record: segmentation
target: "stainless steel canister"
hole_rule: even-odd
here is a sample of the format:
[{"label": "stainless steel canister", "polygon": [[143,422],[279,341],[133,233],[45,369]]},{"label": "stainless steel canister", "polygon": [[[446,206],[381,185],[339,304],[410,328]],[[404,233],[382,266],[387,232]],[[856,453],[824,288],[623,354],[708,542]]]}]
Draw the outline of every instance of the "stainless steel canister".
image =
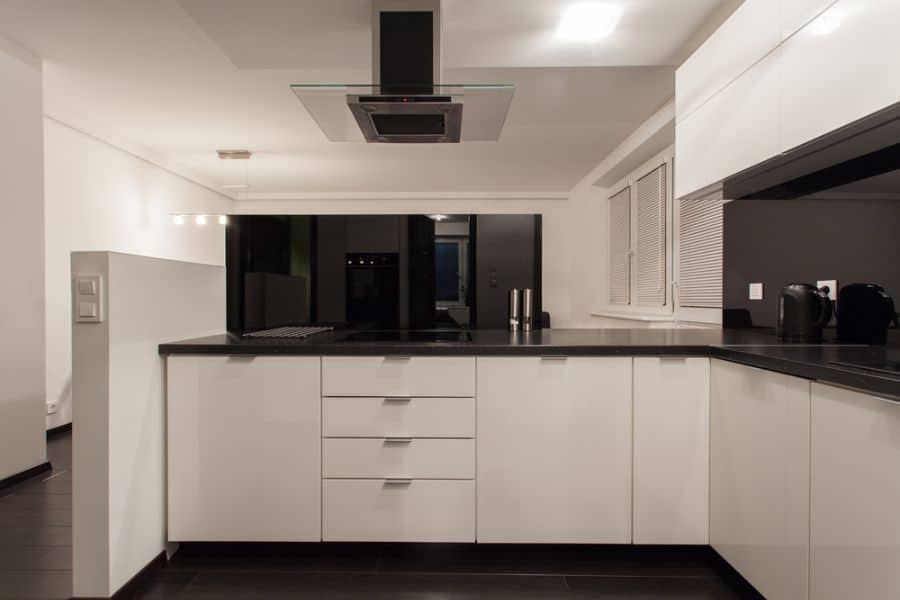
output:
[{"label": "stainless steel canister", "polygon": [[534,305],[533,290],[530,288],[526,288],[522,290],[521,327],[524,332],[532,332],[534,316]]},{"label": "stainless steel canister", "polygon": [[515,331],[519,330],[521,317],[520,306],[520,290],[515,288],[509,290],[509,327],[510,331]]}]

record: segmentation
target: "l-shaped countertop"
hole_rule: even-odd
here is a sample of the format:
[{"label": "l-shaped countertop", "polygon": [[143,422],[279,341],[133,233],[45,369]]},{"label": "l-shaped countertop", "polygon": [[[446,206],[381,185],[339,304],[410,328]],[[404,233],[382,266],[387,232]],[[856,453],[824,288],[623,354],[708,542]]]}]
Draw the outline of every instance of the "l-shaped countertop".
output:
[{"label": "l-shaped countertop", "polygon": [[900,364],[900,347],[824,344],[804,345],[782,343],[769,331],[714,329],[550,329],[524,333],[513,333],[502,330],[471,330],[472,340],[465,342],[428,342],[346,341],[349,331],[338,331],[315,335],[305,340],[244,338],[226,333],[200,338],[159,344],[160,355],[301,355],[346,356],[398,355],[407,356],[530,356],[564,355],[575,356],[707,356],[854,389],[900,401],[900,372],[888,374],[853,365]]}]

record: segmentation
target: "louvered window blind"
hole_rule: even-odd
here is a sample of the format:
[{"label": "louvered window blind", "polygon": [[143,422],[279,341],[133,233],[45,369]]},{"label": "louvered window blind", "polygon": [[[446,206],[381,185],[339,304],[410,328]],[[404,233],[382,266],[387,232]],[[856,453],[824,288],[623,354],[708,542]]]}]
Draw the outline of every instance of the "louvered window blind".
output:
[{"label": "louvered window blind", "polygon": [[631,269],[631,191],[629,186],[609,199],[609,250],[610,254],[609,277],[610,285],[609,290],[609,303],[615,305],[630,305]]},{"label": "louvered window blind", "polygon": [[637,181],[637,259],[636,292],[638,304],[662,306],[666,304],[667,273],[666,268],[667,261],[666,248],[666,215],[667,205],[666,166],[662,165]]},{"label": "louvered window blind", "polygon": [[680,307],[721,308],[723,289],[722,283],[723,257],[723,213],[722,192],[719,188],[698,196],[683,198],[680,202],[680,242],[678,296]]}]

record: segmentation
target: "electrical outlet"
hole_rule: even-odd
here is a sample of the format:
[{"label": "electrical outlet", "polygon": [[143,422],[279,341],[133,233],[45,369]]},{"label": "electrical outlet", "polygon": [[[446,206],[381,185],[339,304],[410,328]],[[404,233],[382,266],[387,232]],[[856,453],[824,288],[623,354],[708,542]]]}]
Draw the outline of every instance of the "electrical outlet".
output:
[{"label": "electrical outlet", "polygon": [[47,414],[49,415],[56,414],[58,411],[58,404],[55,402],[48,402],[47,405]]},{"label": "electrical outlet", "polygon": [[836,302],[838,295],[838,280],[818,280],[816,283],[817,288],[821,289],[827,286],[828,290],[827,297],[834,302]]},{"label": "electrical outlet", "polygon": [[749,300],[763,300],[764,293],[763,288],[763,283],[749,283]]}]

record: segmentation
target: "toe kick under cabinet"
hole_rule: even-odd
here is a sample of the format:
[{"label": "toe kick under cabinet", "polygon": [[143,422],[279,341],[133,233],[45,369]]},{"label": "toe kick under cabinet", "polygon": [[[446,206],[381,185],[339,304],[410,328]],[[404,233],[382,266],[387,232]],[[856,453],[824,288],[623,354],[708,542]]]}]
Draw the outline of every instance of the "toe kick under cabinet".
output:
[{"label": "toe kick under cabinet", "polygon": [[388,357],[324,357],[322,368],[322,487],[323,509],[322,539],[326,541],[438,542],[475,542],[475,415],[475,357]]}]

